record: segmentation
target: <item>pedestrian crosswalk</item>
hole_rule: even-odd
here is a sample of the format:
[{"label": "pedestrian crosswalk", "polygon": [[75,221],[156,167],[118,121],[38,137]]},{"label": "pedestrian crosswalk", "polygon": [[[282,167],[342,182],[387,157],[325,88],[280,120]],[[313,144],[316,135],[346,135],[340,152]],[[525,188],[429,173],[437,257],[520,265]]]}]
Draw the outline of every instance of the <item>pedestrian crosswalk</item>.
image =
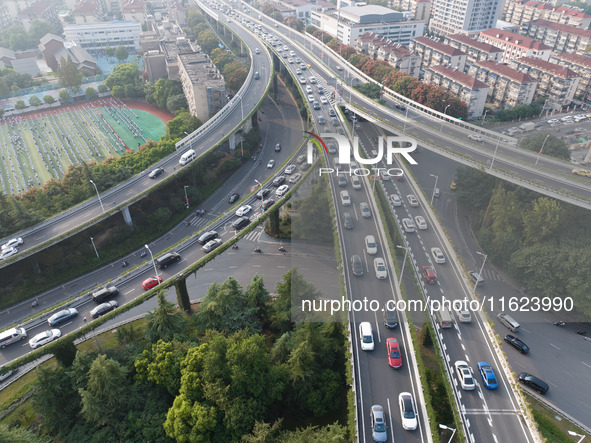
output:
[{"label": "pedestrian crosswalk", "polygon": [[501,275],[500,275],[493,269],[487,269],[485,268],[482,272],[482,276],[485,280],[489,280],[502,281],[504,280]]}]

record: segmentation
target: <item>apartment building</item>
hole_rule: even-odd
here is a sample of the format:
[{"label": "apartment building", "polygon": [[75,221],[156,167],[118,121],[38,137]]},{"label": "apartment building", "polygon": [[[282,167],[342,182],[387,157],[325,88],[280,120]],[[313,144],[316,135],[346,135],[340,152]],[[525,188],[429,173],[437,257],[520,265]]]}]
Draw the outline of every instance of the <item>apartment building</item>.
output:
[{"label": "apartment building", "polygon": [[448,35],[459,33],[471,35],[476,35],[480,31],[494,27],[501,11],[501,6],[504,0],[433,0],[433,5],[431,9],[431,18],[429,24],[429,29],[437,34]]},{"label": "apartment building", "polygon": [[575,93],[575,99],[582,100],[586,100],[591,92],[591,58],[582,55],[569,53],[561,53],[557,54],[553,54],[550,58],[550,62],[558,64],[575,72],[580,78],[579,84]]},{"label": "apartment building", "polygon": [[80,3],[72,10],[71,14],[73,17],[76,24],[90,23],[101,22],[106,20],[107,9],[103,0],[85,0]]},{"label": "apartment building", "polygon": [[534,38],[549,46],[555,52],[573,52],[579,54],[584,55],[591,42],[591,30],[587,30],[565,24],[557,23],[542,19],[538,19],[521,25],[521,34]]},{"label": "apartment building", "polygon": [[527,56],[536,57],[548,60],[552,52],[552,48],[545,44],[532,38],[496,28],[485,30],[480,32],[480,40],[485,43],[495,46],[503,50],[503,54],[501,60],[502,63],[508,63],[512,60]]},{"label": "apartment building", "polygon": [[143,25],[146,21],[146,8],[144,4],[143,0],[128,0],[125,2],[122,1],[121,10],[122,17],[124,21],[138,21]]},{"label": "apartment building", "polygon": [[135,53],[140,50],[140,44],[141,24],[136,21],[114,21],[110,22],[89,23],[66,26],[64,29],[64,34],[67,40],[73,41],[93,55],[102,55],[105,48],[109,46],[115,48],[119,46],[123,46],[127,48],[130,53]]},{"label": "apartment building", "polygon": [[62,28],[61,22],[58,15],[58,11],[55,3],[47,0],[42,0],[29,4],[29,6],[23,9],[18,12],[18,18],[27,32],[28,32],[34,20],[39,20],[47,22],[55,26],[58,33],[61,32]]},{"label": "apartment building", "polygon": [[432,4],[431,0],[391,0],[390,6],[394,8],[400,8],[401,10],[408,11],[412,14],[412,19],[418,21],[428,22],[430,15]]},{"label": "apartment building", "polygon": [[555,7],[546,2],[530,0],[512,0],[505,3],[504,20],[521,26],[526,23],[539,19],[543,19],[584,29],[588,29],[591,24],[591,17],[580,9],[575,7],[566,5]]},{"label": "apartment building", "polygon": [[467,58],[467,54],[460,50],[451,46],[423,36],[415,38],[411,41],[409,48],[412,51],[421,59],[421,69],[424,70],[429,67],[442,64],[450,66],[463,72]]},{"label": "apartment building", "polygon": [[484,108],[490,88],[487,84],[469,75],[462,72],[456,68],[439,65],[426,68],[424,76],[424,82],[442,87],[456,96],[466,103],[468,108],[468,118],[473,119],[481,117],[483,113]]},{"label": "apartment building", "polygon": [[466,54],[467,56],[464,72],[468,71],[469,67],[477,61],[490,60],[497,62],[501,61],[503,52],[500,48],[487,43],[481,42],[463,34],[453,34],[445,37],[443,43],[458,49]]},{"label": "apartment building", "polygon": [[393,43],[390,45],[380,47],[378,51],[378,59],[387,61],[391,65],[400,71],[416,78],[419,78],[421,61],[421,58],[405,47],[397,43]]},{"label": "apartment building", "polygon": [[538,82],[536,92],[536,96],[543,96],[548,98],[551,103],[560,107],[569,105],[572,101],[581,79],[577,73],[566,67],[553,63],[539,59],[530,57],[523,57],[512,61],[510,66],[519,71],[527,74]]},{"label": "apartment building", "polygon": [[490,88],[488,94],[487,101],[495,106],[499,108],[511,108],[519,105],[530,104],[533,99],[537,85],[537,81],[527,74],[516,70],[506,65],[500,64],[493,61],[486,60],[477,62],[471,66],[468,75],[472,76],[488,85]]}]

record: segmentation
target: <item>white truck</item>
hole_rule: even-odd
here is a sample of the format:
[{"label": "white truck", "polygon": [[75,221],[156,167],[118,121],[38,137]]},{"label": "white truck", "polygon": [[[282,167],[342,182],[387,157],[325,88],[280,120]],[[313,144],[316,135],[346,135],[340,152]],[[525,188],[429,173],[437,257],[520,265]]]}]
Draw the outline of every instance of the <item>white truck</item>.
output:
[{"label": "white truck", "polygon": [[528,122],[523,124],[522,124],[518,127],[521,129],[525,132],[533,131],[536,127],[536,124],[532,122]]}]

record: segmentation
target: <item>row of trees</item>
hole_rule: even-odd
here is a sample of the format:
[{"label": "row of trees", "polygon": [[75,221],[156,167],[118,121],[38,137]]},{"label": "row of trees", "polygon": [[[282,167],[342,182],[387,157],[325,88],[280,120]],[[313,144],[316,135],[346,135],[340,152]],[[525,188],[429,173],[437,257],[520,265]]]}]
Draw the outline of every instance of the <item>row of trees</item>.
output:
[{"label": "row of trees", "polygon": [[457,201],[472,213],[479,242],[494,263],[504,267],[514,277],[523,283],[528,289],[528,295],[542,297],[573,297],[577,311],[583,314],[591,314],[591,281],[587,275],[586,264],[591,258],[591,236],[588,227],[591,222],[589,211],[539,194],[497,179],[476,169],[462,168],[457,172]]},{"label": "row of trees", "polygon": [[22,25],[13,25],[0,31],[0,47],[8,48],[14,51],[32,49],[36,49],[39,42],[42,37],[49,33],[58,35],[60,33],[56,27],[48,22],[36,19],[32,22],[28,32],[24,28]]},{"label": "row of trees", "polygon": [[106,355],[76,351],[72,342],[62,341],[54,354],[59,362],[58,368],[40,370],[33,401],[40,418],[41,435],[66,441],[97,441],[101,440],[203,442],[226,441],[260,442],[264,441],[291,442],[348,442],[345,427],[336,423],[322,428],[307,428],[290,431],[282,430],[282,416],[289,417],[290,429],[302,425],[314,417],[322,419],[343,406],[338,400],[345,389],[345,331],[340,323],[290,323],[290,309],[294,287],[300,296],[314,298],[320,295],[296,270],[290,270],[276,286],[277,297],[272,300],[261,276],[255,276],[245,290],[232,278],[210,287],[197,312],[189,317],[159,294],[157,308],[148,315],[145,331],[121,328],[117,331],[121,348]]}]

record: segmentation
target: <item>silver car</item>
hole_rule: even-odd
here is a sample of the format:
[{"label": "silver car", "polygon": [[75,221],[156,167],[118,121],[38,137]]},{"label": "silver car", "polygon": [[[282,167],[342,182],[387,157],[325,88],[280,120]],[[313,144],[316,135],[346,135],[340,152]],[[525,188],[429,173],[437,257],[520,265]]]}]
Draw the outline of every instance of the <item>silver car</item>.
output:
[{"label": "silver car", "polygon": [[35,349],[54,340],[58,339],[61,335],[61,331],[58,329],[51,329],[38,334],[33,337],[33,338],[29,340],[29,344],[32,349]]},{"label": "silver car", "polygon": [[373,405],[371,408],[371,421],[372,437],[374,441],[379,442],[387,442],[387,428],[385,420],[385,416],[383,408],[381,405]]}]

